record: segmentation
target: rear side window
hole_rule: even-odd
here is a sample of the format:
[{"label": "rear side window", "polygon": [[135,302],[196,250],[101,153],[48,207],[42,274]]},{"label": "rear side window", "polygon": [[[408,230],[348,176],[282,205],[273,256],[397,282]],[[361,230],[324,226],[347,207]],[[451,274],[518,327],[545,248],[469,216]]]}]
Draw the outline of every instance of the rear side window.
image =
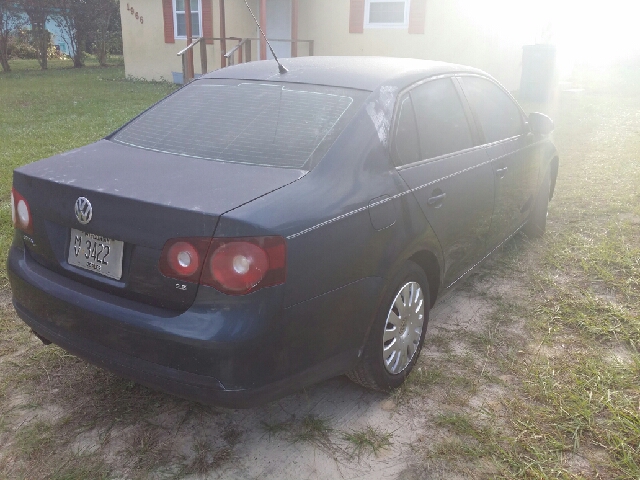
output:
[{"label": "rear side window", "polygon": [[308,168],[313,158],[323,155],[345,125],[355,109],[354,104],[361,104],[367,93],[354,90],[310,85],[292,85],[204,80],[198,80],[155,106],[118,132],[110,139],[115,142],[135,147],[184,156],[227,162],[294,168]]},{"label": "rear side window", "polygon": [[449,77],[428,82],[417,87],[410,92],[417,119],[420,145],[423,159],[431,158],[469,148],[473,146],[473,141],[465,113],[456,89]]},{"label": "rear side window", "polygon": [[393,147],[394,154],[397,166],[401,166],[413,163],[419,160],[420,151],[414,111],[410,97],[407,95],[400,101],[400,105]]},{"label": "rear side window", "polygon": [[478,77],[461,77],[465,93],[474,111],[474,115],[479,122],[487,144],[522,134],[524,125],[521,111],[514,101],[501,89],[491,81]]}]

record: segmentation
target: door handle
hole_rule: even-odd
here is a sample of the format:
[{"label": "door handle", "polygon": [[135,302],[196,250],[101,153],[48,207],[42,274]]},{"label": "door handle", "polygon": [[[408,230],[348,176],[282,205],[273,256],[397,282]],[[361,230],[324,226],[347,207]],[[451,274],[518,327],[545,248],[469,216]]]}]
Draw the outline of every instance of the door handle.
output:
[{"label": "door handle", "polygon": [[495,170],[495,174],[501,178],[504,177],[508,169],[506,166]]},{"label": "door handle", "polygon": [[441,193],[441,194],[434,196],[430,197],[427,201],[428,205],[432,206],[434,205],[442,202],[446,196],[446,193]]}]

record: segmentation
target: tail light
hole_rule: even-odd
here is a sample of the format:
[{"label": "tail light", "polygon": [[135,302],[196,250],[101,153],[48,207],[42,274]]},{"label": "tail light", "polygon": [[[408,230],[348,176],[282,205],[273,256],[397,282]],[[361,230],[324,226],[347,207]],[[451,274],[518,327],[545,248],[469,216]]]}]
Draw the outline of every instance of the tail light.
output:
[{"label": "tail light", "polygon": [[12,221],[14,228],[21,230],[28,234],[33,234],[33,223],[29,205],[25,198],[14,188],[12,188],[11,195],[11,201]]},{"label": "tail light", "polygon": [[272,237],[255,237],[231,239],[213,239],[201,278],[200,283],[211,286],[225,293],[240,295],[265,287],[284,283],[286,272],[286,243],[283,237],[270,236]]},{"label": "tail light", "polygon": [[163,275],[193,283],[198,283],[201,273],[203,261],[208,251],[211,240],[208,238],[188,238],[182,239],[178,238],[167,241],[163,249],[160,260],[160,270]]},{"label": "tail light", "polygon": [[243,295],[265,287],[284,283],[286,274],[286,243],[284,238],[276,236],[262,237],[220,238],[209,239],[195,238],[172,239],[165,244],[160,261],[160,270],[165,276],[195,283],[211,286],[224,293],[234,295]]}]

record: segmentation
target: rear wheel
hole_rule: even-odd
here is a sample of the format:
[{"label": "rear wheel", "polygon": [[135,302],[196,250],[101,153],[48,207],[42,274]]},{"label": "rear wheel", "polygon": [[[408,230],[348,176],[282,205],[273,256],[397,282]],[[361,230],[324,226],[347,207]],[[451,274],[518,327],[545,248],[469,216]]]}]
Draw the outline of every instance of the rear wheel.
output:
[{"label": "rear wheel", "polygon": [[422,347],[428,321],[430,303],[427,277],[417,264],[408,261],[393,278],[380,306],[361,359],[358,365],[347,374],[349,378],[367,388],[386,391],[399,387],[404,381],[416,362]]},{"label": "rear wheel", "polygon": [[549,172],[547,172],[537,196],[535,203],[526,224],[523,226],[523,231],[529,238],[539,238],[543,236],[546,230],[546,224],[551,185]]}]

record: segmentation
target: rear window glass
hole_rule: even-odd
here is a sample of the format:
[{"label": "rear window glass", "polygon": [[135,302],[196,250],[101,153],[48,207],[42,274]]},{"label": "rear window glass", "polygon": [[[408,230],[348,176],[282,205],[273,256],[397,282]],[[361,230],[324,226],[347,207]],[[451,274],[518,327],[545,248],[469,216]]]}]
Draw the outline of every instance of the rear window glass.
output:
[{"label": "rear window glass", "polygon": [[167,153],[218,161],[304,169],[309,167],[318,156],[324,155],[355,110],[355,106],[361,104],[368,92],[347,89],[309,85],[273,84],[249,82],[199,80],[164,100],[112,136],[111,141],[135,147]]}]

